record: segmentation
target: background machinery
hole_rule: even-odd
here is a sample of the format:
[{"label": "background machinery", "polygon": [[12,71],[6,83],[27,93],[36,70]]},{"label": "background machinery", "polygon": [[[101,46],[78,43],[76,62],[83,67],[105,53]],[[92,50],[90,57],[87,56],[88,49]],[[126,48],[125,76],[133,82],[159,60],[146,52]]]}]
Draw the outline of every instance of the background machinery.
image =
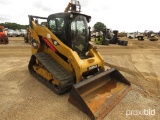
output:
[{"label": "background machinery", "polygon": [[8,42],[8,37],[4,29],[5,29],[4,26],[0,26],[0,44],[8,44],[9,40]]},{"label": "background machinery", "polygon": [[97,32],[96,31],[95,39],[95,43],[101,45],[108,45],[109,43],[112,44],[116,44],[118,39],[117,34],[114,34],[113,31],[112,33],[110,29],[106,29],[106,27],[103,31]]},{"label": "background machinery", "polygon": [[[52,14],[47,17],[42,17],[29,15],[29,22],[31,29],[31,49],[32,53],[30,61],[28,67],[31,74],[41,82],[57,94],[62,94],[70,90],[69,102],[78,108],[89,116],[92,120],[97,119],[102,119],[131,89],[131,84],[126,79],[119,71],[114,68],[108,69],[110,70],[105,70],[104,61],[99,53],[94,46],[90,43],[90,27],[88,27],[88,23],[91,19],[91,16],[86,15],[80,13],[80,5],[78,1],[74,1],[72,0],[67,7],[64,12],[60,13]],[[40,25],[34,20],[43,19],[47,21],[47,25],[45,26]]]},{"label": "background machinery", "polygon": [[115,44],[122,45],[123,46],[127,46],[128,45],[128,41],[120,40],[119,41],[118,35],[118,31],[117,30],[113,30],[113,32],[110,31],[110,29],[105,29],[101,32],[103,33],[101,35],[100,32],[95,32],[97,33],[95,37],[95,40],[94,40],[96,44],[102,45]]},{"label": "background machinery", "polygon": [[151,41],[157,41],[158,39],[158,35],[154,33],[152,33],[149,37],[148,39]]},{"label": "background machinery", "polygon": [[140,33],[136,35],[136,36],[139,41],[143,41],[144,40],[144,36],[143,33]]},{"label": "background machinery", "polygon": [[145,30],[144,33],[145,37],[146,35],[147,37],[150,41],[157,41],[158,39],[158,34],[150,30]]},{"label": "background machinery", "polygon": [[107,38],[104,33],[103,33],[100,31],[101,32],[97,32],[95,33],[94,42],[99,45],[108,45],[109,43],[109,39],[107,39]]}]

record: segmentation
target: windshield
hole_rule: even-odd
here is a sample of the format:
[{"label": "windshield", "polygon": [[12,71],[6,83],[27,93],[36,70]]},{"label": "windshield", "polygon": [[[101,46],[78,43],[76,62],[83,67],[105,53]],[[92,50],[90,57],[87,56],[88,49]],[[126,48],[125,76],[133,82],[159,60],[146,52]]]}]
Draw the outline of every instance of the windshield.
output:
[{"label": "windshield", "polygon": [[89,33],[86,19],[86,17],[82,16],[78,15],[80,16],[75,17],[75,18],[71,23],[71,35],[72,45],[72,49],[78,53],[79,55],[83,54],[87,51],[88,43],[88,36],[89,38],[88,34],[89,36],[88,31]]},{"label": "windshield", "polygon": [[62,18],[56,18],[54,19],[49,21],[49,25],[50,27],[52,32],[56,34],[59,33],[63,33],[64,31],[64,19]]}]

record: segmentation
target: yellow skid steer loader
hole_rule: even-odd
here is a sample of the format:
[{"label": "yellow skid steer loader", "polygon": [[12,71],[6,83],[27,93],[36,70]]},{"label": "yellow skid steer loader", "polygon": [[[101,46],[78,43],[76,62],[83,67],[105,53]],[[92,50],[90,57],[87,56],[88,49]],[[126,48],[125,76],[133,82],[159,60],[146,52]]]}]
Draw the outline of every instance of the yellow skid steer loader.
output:
[{"label": "yellow skid steer loader", "polygon": [[[94,48],[90,42],[90,27],[88,27],[88,23],[91,19],[91,16],[86,15],[76,11],[76,3],[70,3],[68,8],[65,9],[65,12],[60,13],[52,14],[47,17],[41,17],[37,16],[29,15],[29,22],[31,30],[31,45],[32,55],[28,67],[30,72],[34,77],[52,90],[57,94],[62,94],[70,90],[69,102],[81,110],[85,113],[92,119],[102,119],[128,92],[131,88],[131,85],[124,77],[119,71],[114,68],[108,69],[110,70],[105,70],[104,65],[104,61],[98,51]],[[46,20],[46,25],[39,24],[38,21],[39,19]],[[73,9],[68,9],[74,11],[68,12],[67,9],[71,7],[74,5]]]}]

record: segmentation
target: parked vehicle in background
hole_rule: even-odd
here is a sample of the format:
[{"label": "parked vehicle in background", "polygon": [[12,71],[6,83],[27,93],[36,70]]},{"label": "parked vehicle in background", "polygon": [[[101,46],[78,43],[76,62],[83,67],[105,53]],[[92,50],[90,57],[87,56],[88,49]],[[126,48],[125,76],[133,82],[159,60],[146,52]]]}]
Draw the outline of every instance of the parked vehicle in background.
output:
[{"label": "parked vehicle in background", "polygon": [[5,30],[4,26],[0,26],[0,44],[8,44],[8,37],[5,31]]},{"label": "parked vehicle in background", "polygon": [[144,40],[144,36],[143,33],[138,33],[136,36],[138,40],[143,41]]},{"label": "parked vehicle in background", "polygon": [[7,32],[8,37],[15,37],[16,36],[16,32],[12,29],[8,29]]},{"label": "parked vehicle in background", "polygon": [[160,31],[156,34],[159,36],[160,36]]},{"label": "parked vehicle in background", "polygon": [[130,38],[131,39],[136,37],[136,33],[134,32],[130,33],[127,33],[127,38]]},{"label": "parked vehicle in background", "polygon": [[27,36],[27,30],[25,29],[20,29],[21,35],[23,38],[26,34]]},{"label": "parked vehicle in background", "polygon": [[96,35],[96,33],[94,31],[92,34],[91,32],[91,37],[95,37]]},{"label": "parked vehicle in background", "polygon": [[21,34],[20,30],[16,29],[18,30],[15,30],[16,37],[22,36],[21,35]]}]

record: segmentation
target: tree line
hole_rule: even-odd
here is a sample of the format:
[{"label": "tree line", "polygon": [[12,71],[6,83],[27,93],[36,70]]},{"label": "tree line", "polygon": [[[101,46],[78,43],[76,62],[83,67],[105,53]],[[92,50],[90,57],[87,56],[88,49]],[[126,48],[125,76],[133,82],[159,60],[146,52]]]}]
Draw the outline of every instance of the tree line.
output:
[{"label": "tree line", "polygon": [[[7,22],[3,23],[0,23],[0,26],[4,26],[6,28],[15,30],[18,29],[26,29],[30,26],[28,25],[23,25],[15,23]],[[105,24],[101,22],[99,22],[95,23],[95,25],[93,27],[94,30],[92,31],[97,32],[105,30],[103,29],[107,27],[106,26]]]},{"label": "tree line", "polygon": [[107,28],[105,24],[101,22],[98,22],[94,24],[93,29],[94,29],[93,32],[97,32],[102,31]]},{"label": "tree line", "polygon": [[28,25],[23,25],[15,23],[7,22],[3,23],[0,23],[0,26],[4,26],[6,28],[15,30],[18,29],[26,29],[30,26]]}]

